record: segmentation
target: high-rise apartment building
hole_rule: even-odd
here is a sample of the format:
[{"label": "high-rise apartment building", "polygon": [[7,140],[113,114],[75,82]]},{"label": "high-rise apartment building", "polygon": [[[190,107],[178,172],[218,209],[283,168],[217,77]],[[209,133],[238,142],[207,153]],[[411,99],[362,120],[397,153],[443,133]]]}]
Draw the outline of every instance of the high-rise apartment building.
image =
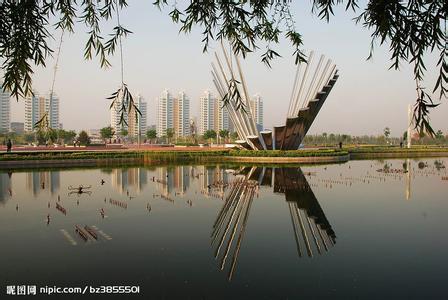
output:
[{"label": "high-rise apartment building", "polygon": [[174,101],[172,95],[166,88],[161,94],[158,99],[157,114],[157,122],[156,129],[158,137],[165,136],[168,128],[173,128],[174,126],[173,109],[174,111]]},{"label": "high-rise apartment building", "polygon": [[10,130],[10,93],[9,93],[1,88],[2,83],[0,81],[0,132],[5,133],[9,132]]},{"label": "high-rise apartment building", "polygon": [[258,130],[263,130],[263,125],[264,127],[263,120],[263,102],[262,98],[259,94],[255,94],[257,95],[254,95],[250,102],[251,108],[257,127]]},{"label": "high-rise apartment building", "polygon": [[59,97],[55,93],[51,94],[50,92],[47,96],[40,96],[35,90],[33,95],[25,99],[25,123],[24,127],[25,131],[29,132],[33,131],[36,123],[46,114],[48,114],[49,127],[53,129],[59,129],[60,124],[59,121]]},{"label": "high-rise apartment building", "polygon": [[190,101],[187,95],[183,92],[179,92],[178,97],[174,99],[173,112],[173,125],[174,133],[176,137],[189,136],[190,134]]},{"label": "high-rise apartment building", "polygon": [[157,121],[156,130],[159,137],[166,135],[166,131],[170,128],[174,130],[174,136],[177,137],[186,136],[190,135],[190,101],[185,92],[180,92],[175,99],[168,90],[164,90],[158,100]]},{"label": "high-rise apartment building", "polygon": [[123,117],[126,122],[122,122],[122,110],[121,112],[122,105],[121,98],[118,98],[114,103],[110,110],[110,125],[114,130],[116,136],[120,136],[122,131],[125,130],[128,132],[127,136],[132,137],[137,137],[140,129],[140,134],[143,135],[146,133],[147,123],[147,104],[142,96],[138,95],[135,101],[135,105],[141,113],[140,116],[133,106],[128,112],[127,108],[123,113]]},{"label": "high-rise apartment building", "polygon": [[[122,110],[121,112],[122,104],[121,97],[118,97],[110,109],[110,125],[113,129],[115,133],[114,135],[116,136],[120,136],[122,131],[124,130],[128,130],[128,126],[123,122],[122,121],[121,116],[122,118]],[[128,121],[128,112],[126,108],[123,112],[123,116],[124,120]]]},{"label": "high-rise apartment building", "polygon": [[227,109],[222,106],[222,101],[216,97],[209,91],[207,90],[200,99],[200,117],[198,129],[198,134],[202,135],[208,130],[215,130],[217,133],[221,130],[227,130],[231,131],[232,128]]},{"label": "high-rise apartment building", "polygon": [[[128,136],[137,137],[140,131],[140,135],[143,136],[146,134],[147,122],[147,104],[142,96],[138,94],[137,99],[135,104],[140,111],[141,115],[137,113],[137,112],[133,107],[129,113],[128,124]],[[137,114],[137,119],[136,117]]]}]

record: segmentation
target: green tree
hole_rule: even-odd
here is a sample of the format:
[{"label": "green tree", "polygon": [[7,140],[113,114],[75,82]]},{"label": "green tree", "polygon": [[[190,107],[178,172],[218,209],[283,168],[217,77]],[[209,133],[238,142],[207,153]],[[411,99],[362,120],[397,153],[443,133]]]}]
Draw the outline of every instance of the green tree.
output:
[{"label": "green tree", "polygon": [[58,129],[57,132],[58,139],[60,142],[61,143],[67,144],[72,143],[76,136],[77,135],[75,131],[72,130],[68,131],[67,131],[63,129]]},{"label": "green tree", "polygon": [[115,133],[114,129],[110,126],[108,126],[100,129],[100,133],[101,137],[105,140],[109,139],[109,143],[111,143],[111,140]]},{"label": "green tree", "polygon": [[229,131],[225,129],[219,131],[219,135],[223,140],[224,138],[224,143],[228,142],[227,141],[228,136],[229,138]]},{"label": "green tree", "polygon": [[25,133],[24,136],[24,141],[29,144],[33,142],[34,142],[35,138],[35,135],[32,133]]},{"label": "green tree", "polygon": [[215,130],[207,130],[204,134],[203,136],[205,140],[210,140],[215,139],[217,135]]},{"label": "green tree", "polygon": [[[29,95],[32,90],[31,76],[34,67],[44,66],[52,51],[48,43],[54,39],[48,27],[48,20],[56,20],[56,28],[73,33],[75,23],[80,22],[85,23],[89,35],[84,51],[85,58],[91,60],[96,54],[99,58],[101,67],[111,66],[107,56],[114,54],[122,38],[131,32],[118,23],[114,28],[109,40],[104,38],[103,25],[128,4],[126,0],[108,1],[65,1],[59,0],[37,1],[20,1],[6,0],[0,2],[0,57],[3,61],[4,79],[3,87],[16,97]],[[344,5],[346,10],[353,10],[358,16],[354,22],[368,29],[372,36],[370,58],[373,53],[373,45],[387,46],[391,54],[391,67],[397,69],[404,63],[412,63],[417,90],[416,108],[414,118],[419,129],[434,133],[428,122],[429,109],[437,106],[421,86],[425,73],[425,53],[436,52],[440,57],[438,64],[438,74],[433,90],[439,92],[439,99],[445,99],[448,91],[447,33],[445,29],[446,23],[446,1],[440,0],[428,1],[424,0],[406,1],[312,0],[312,12],[328,22],[338,5]],[[159,7],[165,6],[170,8],[169,17],[180,26],[180,31],[187,33],[192,31],[193,27],[198,26],[203,35],[203,51],[207,51],[210,43],[215,39],[229,41],[234,51],[244,57],[262,46],[267,45],[261,55],[261,59],[268,67],[273,59],[281,55],[272,48],[284,37],[291,43],[294,58],[296,63],[306,59],[302,49],[302,37],[296,26],[294,14],[290,8],[296,1],[251,1],[247,0],[235,1],[210,1],[192,0],[188,2],[172,0],[157,0],[153,3]],[[121,89],[112,95],[113,100],[121,90],[127,99],[133,99],[123,82]],[[131,109],[133,105],[128,105],[125,109]]]},{"label": "green tree", "polygon": [[167,128],[166,131],[166,136],[169,144],[171,141],[171,140],[173,137],[175,133],[174,129],[172,128]]},{"label": "green tree", "polygon": [[239,137],[237,132],[235,131],[231,133],[230,136],[230,137],[232,141],[236,141]]},{"label": "green tree", "polygon": [[389,127],[385,127],[383,131],[384,136],[386,140],[387,142],[389,138],[389,137],[391,133],[391,132]]},{"label": "green tree", "polygon": [[436,133],[435,137],[437,138],[435,139],[439,139],[439,140],[444,138],[444,135],[442,131],[440,130],[439,129]]},{"label": "green tree", "polygon": [[146,136],[151,142],[152,143],[157,137],[157,133],[155,129],[151,129],[146,132]]},{"label": "green tree", "polygon": [[83,131],[80,132],[78,136],[78,140],[80,144],[86,146],[90,144],[90,138],[87,133],[87,132],[83,130]]}]

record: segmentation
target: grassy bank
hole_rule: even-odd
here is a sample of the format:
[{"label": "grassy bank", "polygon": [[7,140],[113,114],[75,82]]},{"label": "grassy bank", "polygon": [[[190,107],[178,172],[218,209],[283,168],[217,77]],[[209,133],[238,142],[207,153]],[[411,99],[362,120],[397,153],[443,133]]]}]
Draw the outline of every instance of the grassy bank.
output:
[{"label": "grassy bank", "polygon": [[285,150],[287,151],[279,150],[265,150],[261,151],[239,150],[233,150],[229,152],[228,156],[245,157],[314,157],[337,156],[343,156],[348,154],[347,151],[331,149],[319,149],[317,150]]},{"label": "grassy bank", "polygon": [[402,148],[394,146],[374,146],[370,147],[355,147],[343,148],[351,154],[354,153],[413,153],[444,152],[448,153],[448,147],[425,146],[417,146],[409,148]]},{"label": "grassy bank", "polygon": [[91,152],[87,151],[83,152],[61,152],[53,151],[48,153],[36,152],[26,152],[6,153],[0,154],[0,161],[16,161],[39,160],[71,160],[94,159],[133,159],[131,158],[146,160],[144,159],[166,161],[173,161],[181,159],[194,159],[208,157],[217,157],[226,155],[228,151],[111,151],[97,152],[99,151]]},{"label": "grassy bank", "polygon": [[1,168],[28,167],[35,167],[47,165],[70,166],[82,165],[89,166],[117,165],[122,164],[199,163],[241,162],[262,163],[321,163],[345,161],[352,159],[406,158],[421,157],[448,156],[448,148],[436,147],[414,147],[410,149],[395,147],[349,147],[342,149],[323,149],[284,151],[279,150],[261,151],[235,150],[221,150],[187,151],[172,151],[168,150],[158,151],[76,151],[26,152],[0,153],[0,164]]}]

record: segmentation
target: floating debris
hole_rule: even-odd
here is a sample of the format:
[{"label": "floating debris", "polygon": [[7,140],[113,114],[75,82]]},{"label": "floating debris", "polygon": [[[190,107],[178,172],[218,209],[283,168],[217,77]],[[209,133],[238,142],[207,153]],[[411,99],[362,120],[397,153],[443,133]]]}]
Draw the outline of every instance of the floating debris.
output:
[{"label": "floating debris", "polygon": [[90,196],[92,192],[90,191],[86,191],[86,189],[90,189],[91,187],[91,185],[87,186],[80,185],[77,187],[73,187],[70,185],[67,189],[71,191],[68,194],[69,196],[73,194],[77,194],[79,196],[83,194],[88,194]]},{"label": "floating debris", "polygon": [[99,236],[100,235],[107,240],[112,240],[112,237],[105,233],[96,226],[94,225],[91,227],[94,229],[98,232]]},{"label": "floating debris", "polygon": [[84,228],[96,241],[98,238],[98,236],[95,230],[92,228],[86,225],[85,224]]},{"label": "floating debris", "polygon": [[77,232],[81,238],[85,241],[88,241],[89,239],[88,235],[80,226],[76,225],[75,226],[75,232]]},{"label": "floating debris", "polygon": [[67,214],[67,210],[62,206],[58,203],[56,203],[56,209],[63,213],[65,215]]},{"label": "floating debris", "polygon": [[74,239],[65,229],[62,229],[60,230],[61,232],[70,244],[74,246],[78,244],[77,243]]},{"label": "floating debris", "polygon": [[127,209],[127,203],[112,199],[113,198],[110,198],[109,203],[114,204],[112,205],[118,206],[122,208]]}]

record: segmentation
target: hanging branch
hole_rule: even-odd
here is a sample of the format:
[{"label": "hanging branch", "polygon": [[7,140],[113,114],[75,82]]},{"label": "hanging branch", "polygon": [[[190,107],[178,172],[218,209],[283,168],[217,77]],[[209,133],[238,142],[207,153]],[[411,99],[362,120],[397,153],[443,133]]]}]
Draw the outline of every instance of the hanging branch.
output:
[{"label": "hanging branch", "polygon": [[123,53],[122,36],[128,36],[126,35],[132,32],[128,30],[121,26],[120,19],[119,11],[119,7],[115,0],[116,5],[117,25],[114,29],[115,33],[110,35],[113,37],[106,43],[106,47],[109,54],[115,53],[114,52],[118,42],[120,53],[120,62],[121,82],[121,86],[117,91],[113,92],[111,96],[105,99],[112,100],[109,109],[113,109],[113,108],[118,102],[119,106],[120,118],[119,125],[123,125],[128,126],[128,123],[126,119],[126,113],[129,115],[133,109],[136,111],[135,116],[135,121],[138,122],[138,117],[142,115],[140,111],[134,101],[134,99],[125,82],[124,81],[124,64]]},{"label": "hanging branch", "polygon": [[[37,121],[34,125],[35,128],[37,128],[37,132],[43,136],[47,140],[53,140],[55,135],[55,130],[51,127],[49,119],[49,111],[45,111],[41,119]],[[53,74],[52,82],[50,92],[50,101],[53,99],[54,89],[57,72],[63,40],[65,30],[62,28],[57,52],[55,64]]]}]

